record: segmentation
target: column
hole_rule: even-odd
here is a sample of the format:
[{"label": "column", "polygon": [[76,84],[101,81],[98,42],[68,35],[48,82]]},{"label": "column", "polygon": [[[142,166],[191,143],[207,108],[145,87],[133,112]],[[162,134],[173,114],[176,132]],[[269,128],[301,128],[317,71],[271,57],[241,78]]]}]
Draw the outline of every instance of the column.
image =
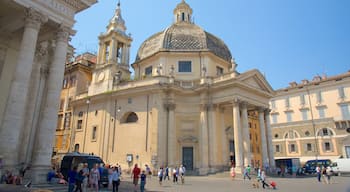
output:
[{"label": "column", "polygon": [[104,45],[101,41],[100,39],[99,45],[97,59],[97,64],[99,64],[103,63],[104,59],[104,53],[103,55],[104,49]]},{"label": "column", "polygon": [[228,164],[229,159],[228,142],[226,133],[225,120],[224,122],[225,116],[225,110],[226,109],[222,108],[220,110],[220,117],[221,115],[220,121],[220,125],[222,133],[221,132],[222,136],[222,160],[223,166],[227,166]]},{"label": "column", "polygon": [[248,120],[248,116],[247,105],[246,103],[242,103],[242,125],[243,139],[244,157],[244,166],[246,166],[250,165],[251,161],[251,154],[250,150],[251,146],[250,141],[250,133]]},{"label": "column", "polygon": [[29,91],[31,74],[33,67],[34,54],[36,49],[36,45],[40,28],[43,23],[47,21],[46,17],[30,8],[26,10],[25,17],[24,31],[22,36],[22,40],[19,49],[16,67],[9,95],[2,125],[0,131],[0,155],[4,156],[5,167],[8,166],[13,167],[18,163],[18,152],[21,141],[20,137],[23,129],[26,116],[27,96]]},{"label": "column", "polygon": [[237,173],[242,173],[243,163],[243,158],[242,156],[243,152],[242,137],[242,133],[240,119],[240,110],[238,98],[233,101],[233,121],[234,135],[235,153],[235,157],[236,167],[235,169]]},{"label": "column", "polygon": [[121,63],[124,65],[126,65],[127,51],[127,45],[125,44],[123,44],[122,50],[122,54]]},{"label": "column", "polygon": [[26,146],[26,150],[25,163],[26,165],[30,163],[32,159],[32,154],[35,141],[35,136],[38,128],[38,124],[40,117],[40,111],[42,104],[43,96],[45,93],[46,82],[48,75],[49,65],[48,67],[49,53],[48,55],[49,43],[47,41],[40,43],[40,44],[37,50],[37,57],[39,61],[40,65],[40,69],[38,87],[35,96],[35,100],[32,115],[32,122],[30,127],[30,131],[28,145]]},{"label": "column", "polygon": [[201,166],[200,164],[199,174],[202,175],[206,175],[208,172],[209,160],[208,155],[209,157],[208,135],[208,105],[206,104],[202,104],[201,108],[200,117],[200,131],[199,129],[200,136],[200,140],[199,145],[200,155],[199,153],[200,158]]},{"label": "column", "polygon": [[130,45],[127,45],[126,54],[126,60],[125,64],[128,65],[129,65],[130,61]]},{"label": "column", "polygon": [[272,132],[270,122],[270,111],[268,109],[266,110],[265,111],[266,128],[267,132],[267,143],[269,155],[269,164],[271,168],[275,168],[274,152],[273,148],[272,137]]},{"label": "column", "polygon": [[32,179],[34,183],[45,182],[47,173],[51,165],[50,159],[51,159],[52,148],[55,130],[55,126],[57,122],[57,110],[59,103],[59,99],[61,88],[61,84],[63,79],[64,69],[64,64],[66,59],[67,51],[67,43],[69,35],[70,28],[62,26],[60,26],[58,30],[55,45],[55,49],[53,54],[52,62],[49,70],[49,74],[47,82],[47,87],[46,96],[43,100],[43,107],[41,113],[41,118],[39,124],[39,129],[36,136],[36,144],[34,149],[32,171]]},{"label": "column", "polygon": [[217,162],[218,150],[217,139],[217,135],[216,116],[216,112],[217,108],[215,105],[211,105],[209,108],[208,118],[209,124],[209,162],[210,172],[215,173],[217,170],[218,163]]},{"label": "column", "polygon": [[116,65],[118,60],[117,57],[117,46],[118,42],[117,41],[113,36],[112,39],[110,43],[110,49],[109,51],[110,55],[109,53],[108,63],[114,63],[115,61]]},{"label": "column", "polygon": [[262,158],[262,166],[265,167],[267,165],[268,161],[268,152],[267,148],[266,133],[264,117],[264,110],[265,109],[261,108],[259,110],[259,118],[260,132],[261,140],[262,152],[261,150]]},{"label": "column", "polygon": [[176,163],[175,161],[176,153],[177,155],[176,144],[176,135],[175,116],[175,104],[173,103],[169,103],[167,104],[168,116],[168,147],[167,151],[168,155],[168,166],[174,167]]}]

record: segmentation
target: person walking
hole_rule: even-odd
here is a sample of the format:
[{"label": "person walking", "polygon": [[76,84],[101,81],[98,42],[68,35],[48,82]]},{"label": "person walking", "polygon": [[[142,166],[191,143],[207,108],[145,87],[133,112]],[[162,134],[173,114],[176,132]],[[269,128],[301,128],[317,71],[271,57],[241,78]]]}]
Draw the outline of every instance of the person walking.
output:
[{"label": "person walking", "polygon": [[321,169],[319,165],[316,167],[316,171],[317,177],[318,182],[321,182]]},{"label": "person walking", "polygon": [[184,178],[186,170],[184,166],[182,165],[180,165],[179,172],[180,177],[181,179],[181,183],[184,184]]},{"label": "person walking", "polygon": [[74,192],[78,192],[76,191],[80,190],[78,191],[82,192],[82,183],[84,179],[82,166],[84,165],[80,164],[79,165],[77,172],[78,170],[78,172],[75,177],[75,181],[76,187]]},{"label": "person walking", "polygon": [[269,186],[266,182],[266,177],[265,172],[266,171],[262,170],[260,176],[262,184],[262,186],[265,190],[265,186],[269,187],[267,186]]},{"label": "person walking", "polygon": [[88,163],[84,163],[82,171],[83,171],[83,175],[84,177],[82,185],[83,192],[87,192],[88,182],[89,178],[89,174],[90,172],[88,167]]},{"label": "person walking", "polygon": [[244,178],[243,178],[245,181],[246,177],[250,180],[251,180],[251,177],[249,175],[249,168],[248,170],[249,164],[246,168],[245,166],[244,172],[243,176],[244,174]]},{"label": "person walking", "polygon": [[146,175],[145,171],[142,171],[140,178],[140,191],[143,192],[145,191],[146,179],[147,176]]},{"label": "person walking", "polygon": [[68,192],[73,192],[75,185],[75,180],[77,173],[77,166],[74,166],[72,170],[69,171],[68,176]]},{"label": "person walking", "polygon": [[178,183],[178,169],[176,166],[173,170],[173,183],[176,183],[174,182]]},{"label": "person walking", "polygon": [[158,172],[159,184],[162,185],[163,175],[163,167],[160,167],[159,171]]},{"label": "person walking", "polygon": [[137,191],[137,187],[139,178],[141,171],[141,170],[138,166],[138,164],[135,164],[134,167],[134,169],[133,169],[131,177],[133,178],[134,190],[135,192]]},{"label": "person walking", "polygon": [[92,169],[91,168],[90,175],[90,184],[93,186],[91,187],[96,189],[96,192],[98,192],[99,188],[99,186],[100,174],[98,169],[99,165],[97,164],[96,163]]},{"label": "person walking", "polygon": [[165,169],[164,177],[164,181],[167,177],[169,181],[170,180],[169,175],[169,169],[168,165]]},{"label": "person walking", "polygon": [[120,173],[118,169],[118,168],[119,167],[113,166],[112,170],[113,170],[111,175],[112,185],[113,187],[112,188],[113,192],[118,192],[118,190],[120,183]]},{"label": "person walking", "polygon": [[234,180],[236,173],[235,172],[235,168],[232,164],[230,171],[230,175],[231,173],[232,180]]}]

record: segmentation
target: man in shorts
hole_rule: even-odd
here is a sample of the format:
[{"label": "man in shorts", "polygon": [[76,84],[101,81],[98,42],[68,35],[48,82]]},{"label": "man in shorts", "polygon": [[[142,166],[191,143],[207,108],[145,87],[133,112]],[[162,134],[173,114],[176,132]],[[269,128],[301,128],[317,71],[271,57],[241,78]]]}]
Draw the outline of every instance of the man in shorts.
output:
[{"label": "man in shorts", "polygon": [[137,191],[137,187],[139,178],[141,171],[140,167],[139,169],[137,164],[136,163],[132,172],[133,183],[134,185],[134,190],[135,192]]}]

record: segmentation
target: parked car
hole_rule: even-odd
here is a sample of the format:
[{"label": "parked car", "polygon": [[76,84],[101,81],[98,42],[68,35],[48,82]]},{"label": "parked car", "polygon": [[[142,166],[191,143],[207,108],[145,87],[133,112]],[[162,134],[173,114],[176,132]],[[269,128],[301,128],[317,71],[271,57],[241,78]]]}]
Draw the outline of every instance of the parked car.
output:
[{"label": "parked car", "polygon": [[312,174],[316,173],[316,167],[318,166],[323,167],[327,167],[331,165],[331,160],[329,159],[316,159],[314,160],[308,160],[305,164],[303,168],[304,169],[304,173]]},{"label": "parked car", "polygon": [[336,175],[340,175],[346,173],[350,173],[350,159],[348,158],[341,158],[343,159],[338,159],[334,160],[332,164],[332,168],[335,174]]},{"label": "parked car", "polygon": [[[88,167],[90,171],[95,164],[100,164],[98,165],[104,164],[103,160],[98,156],[75,152],[73,153],[69,153],[64,156],[61,163],[61,167],[60,170],[65,179],[68,179],[68,173],[74,166],[78,166],[81,163],[88,163]],[[107,169],[103,169],[102,174],[100,175],[101,181],[101,185],[102,183],[105,187],[108,186],[108,171]]]}]

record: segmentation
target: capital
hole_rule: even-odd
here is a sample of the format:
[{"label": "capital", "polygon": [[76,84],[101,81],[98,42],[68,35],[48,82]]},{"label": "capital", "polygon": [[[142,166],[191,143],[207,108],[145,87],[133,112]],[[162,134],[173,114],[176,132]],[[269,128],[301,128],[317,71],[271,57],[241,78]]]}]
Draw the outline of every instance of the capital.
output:
[{"label": "capital", "polygon": [[72,29],[68,27],[61,25],[60,25],[57,30],[56,35],[56,40],[58,41],[67,42],[71,33],[72,33]]},{"label": "capital", "polygon": [[165,103],[164,106],[165,109],[170,110],[175,110],[176,106],[176,104],[172,103]]},{"label": "capital", "polygon": [[33,8],[29,8],[25,10],[25,27],[31,28],[39,30],[41,25],[47,22],[48,21],[48,17],[33,9]]}]

